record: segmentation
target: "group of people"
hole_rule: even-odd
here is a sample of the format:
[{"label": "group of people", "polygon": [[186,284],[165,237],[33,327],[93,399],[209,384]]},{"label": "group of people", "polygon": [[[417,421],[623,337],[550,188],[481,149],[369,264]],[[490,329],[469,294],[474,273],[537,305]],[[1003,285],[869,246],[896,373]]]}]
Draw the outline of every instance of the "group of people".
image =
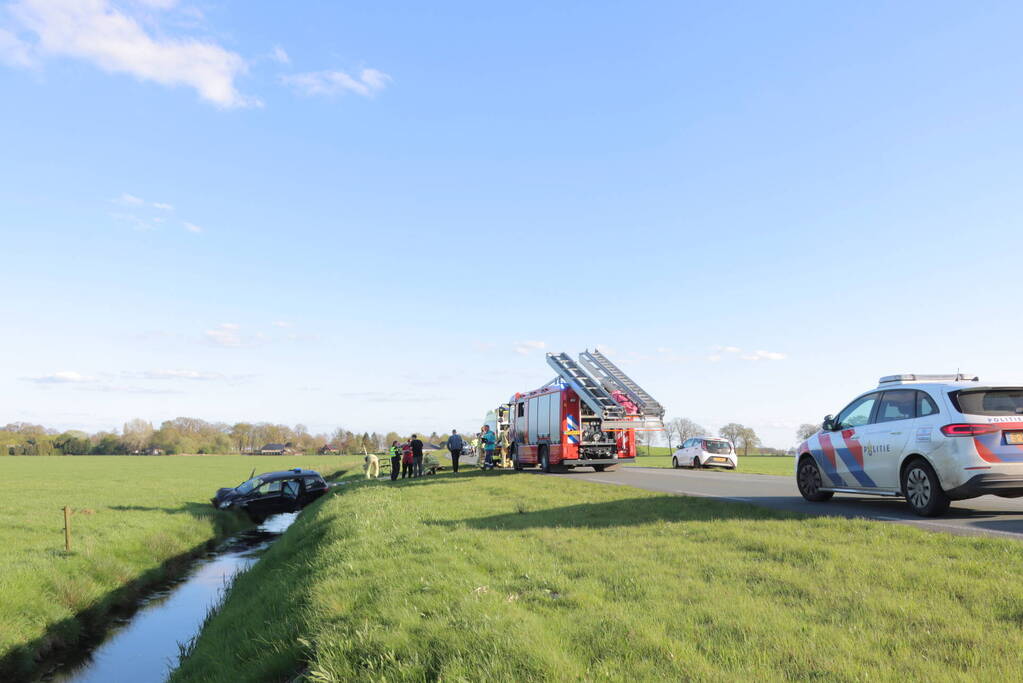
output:
[{"label": "group of people", "polygon": [[423,463],[424,454],[423,452],[424,444],[414,433],[409,440],[399,445],[397,440],[393,441],[390,447],[390,454],[391,468],[390,477],[392,481],[397,480],[400,472],[401,478],[422,477],[424,472]]},{"label": "group of people", "polygon": [[[424,444],[414,433],[408,441],[400,444],[396,439],[390,446],[389,451],[391,468],[390,479],[394,481],[401,477],[402,479],[420,477],[424,475]],[[484,425],[481,432],[474,441],[473,445],[482,449],[484,456],[482,464],[483,469],[491,469],[495,466],[494,459],[496,436],[487,425]],[[451,436],[446,440],[446,446],[450,454],[453,474],[459,471],[459,461],[466,449],[466,444],[456,430],[452,430]],[[376,479],[379,475],[379,462],[376,455],[366,454],[365,472],[367,479]]]},{"label": "group of people", "polygon": [[[477,451],[482,448],[484,456],[482,465],[483,469],[492,469],[495,465],[493,457],[496,444],[496,436],[490,429],[488,425],[484,425],[481,431],[473,442],[473,446]],[[456,430],[452,430],[452,434],[447,440],[446,444],[452,463],[452,471],[457,474],[459,466],[459,460],[465,449],[465,442]]]}]

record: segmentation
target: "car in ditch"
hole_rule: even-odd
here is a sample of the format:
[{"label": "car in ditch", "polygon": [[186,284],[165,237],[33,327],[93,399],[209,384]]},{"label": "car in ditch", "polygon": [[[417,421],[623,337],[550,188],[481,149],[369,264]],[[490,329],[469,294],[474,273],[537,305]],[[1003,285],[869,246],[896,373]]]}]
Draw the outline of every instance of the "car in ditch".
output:
[{"label": "car in ditch", "polygon": [[895,375],[881,378],[878,387],[861,394],[835,416],[825,416],[821,430],[799,445],[796,461],[796,483],[802,496],[813,503],[827,501],[836,493],[870,494],[905,498],[912,510],[923,517],[944,514],[951,502],[990,494],[1006,498],[1023,497],[1023,385],[981,384],[978,378],[960,373],[952,375]]},{"label": "car in ditch", "polygon": [[727,439],[716,437],[696,437],[685,440],[672,456],[672,468],[686,467],[697,469],[705,467],[718,467],[736,470],[738,462],[738,456],[732,443]]},{"label": "car in ditch", "polygon": [[325,494],[329,487],[322,476],[316,471],[299,468],[288,470],[272,472],[257,475],[234,487],[219,489],[211,501],[214,507],[225,510],[240,510],[256,523],[261,522],[271,515],[300,510]]}]

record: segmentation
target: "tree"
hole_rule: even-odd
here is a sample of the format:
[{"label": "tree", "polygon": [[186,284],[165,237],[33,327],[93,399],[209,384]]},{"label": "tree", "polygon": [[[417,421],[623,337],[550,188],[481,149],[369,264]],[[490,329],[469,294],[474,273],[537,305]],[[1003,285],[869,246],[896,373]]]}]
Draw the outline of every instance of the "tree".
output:
[{"label": "tree", "polygon": [[801,442],[806,440],[818,432],[820,428],[819,424],[804,423],[799,426],[796,433],[797,437],[797,440]]},{"label": "tree", "polygon": [[255,448],[254,439],[255,435],[254,426],[248,423],[241,422],[235,424],[231,429],[230,433],[238,452],[243,453],[247,452]]},{"label": "tree", "polygon": [[149,447],[154,431],[152,424],[149,422],[139,418],[135,418],[124,424],[122,432],[123,434],[122,440],[127,452],[131,453],[143,451]]},{"label": "tree", "polygon": [[675,418],[670,421],[673,429],[674,436],[678,439],[680,445],[690,438],[707,434],[706,429],[689,418]]},{"label": "tree", "polygon": [[677,432],[677,426],[672,419],[664,422],[664,428],[663,432],[667,442],[669,453],[673,452],[673,448],[674,438]]},{"label": "tree", "polygon": [[755,448],[760,445],[761,441],[752,428],[748,427],[743,427],[739,442],[743,450],[743,454],[744,456],[748,455],[750,448]]},{"label": "tree", "polygon": [[746,428],[742,425],[737,423],[729,423],[722,427],[719,431],[720,436],[727,439],[732,442],[735,447],[739,449],[744,432]]},{"label": "tree", "polygon": [[743,449],[743,456],[748,455],[750,448],[755,448],[760,444],[760,440],[753,429],[737,423],[730,423],[719,429],[719,436],[729,439],[737,449]]}]

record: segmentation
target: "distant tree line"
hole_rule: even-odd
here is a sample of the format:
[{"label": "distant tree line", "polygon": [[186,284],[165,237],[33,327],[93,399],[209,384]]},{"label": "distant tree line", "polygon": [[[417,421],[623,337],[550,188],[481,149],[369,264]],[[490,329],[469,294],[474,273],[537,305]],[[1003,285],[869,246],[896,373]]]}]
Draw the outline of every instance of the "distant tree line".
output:
[{"label": "distant tree line", "polygon": [[[358,432],[339,427],[329,434],[323,433],[313,434],[302,424],[291,426],[263,422],[253,423],[212,423],[197,418],[180,417],[162,422],[158,429],[144,419],[133,419],[124,424],[120,432],[99,431],[91,434],[77,430],[60,431],[25,422],[11,423],[0,427],[0,455],[113,455],[257,453],[267,444],[280,444],[287,447],[288,452],[298,454],[315,454],[327,444],[344,454],[383,452],[394,441],[403,441],[410,436],[396,433]],[[442,446],[444,438],[433,432],[423,440]]]}]

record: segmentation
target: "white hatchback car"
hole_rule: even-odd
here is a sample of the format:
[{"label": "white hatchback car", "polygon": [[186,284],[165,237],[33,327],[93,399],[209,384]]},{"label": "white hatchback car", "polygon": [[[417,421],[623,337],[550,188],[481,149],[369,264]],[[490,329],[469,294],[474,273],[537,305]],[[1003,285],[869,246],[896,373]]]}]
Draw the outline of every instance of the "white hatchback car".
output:
[{"label": "white hatchback car", "polygon": [[675,452],[672,457],[672,468],[687,467],[697,469],[704,467],[722,467],[730,469],[737,469],[738,456],[731,442],[724,438],[712,437],[694,437],[686,440]]},{"label": "white hatchback car", "polygon": [[905,497],[911,508],[921,516],[938,516],[947,510],[951,501],[991,494],[1007,498],[1023,497],[1023,385],[981,385],[976,377],[961,375],[906,375],[882,377],[878,387],[857,397],[836,416],[825,417],[822,430],[799,445],[796,467],[797,486],[805,499],[816,502],[827,501],[837,492]]}]

